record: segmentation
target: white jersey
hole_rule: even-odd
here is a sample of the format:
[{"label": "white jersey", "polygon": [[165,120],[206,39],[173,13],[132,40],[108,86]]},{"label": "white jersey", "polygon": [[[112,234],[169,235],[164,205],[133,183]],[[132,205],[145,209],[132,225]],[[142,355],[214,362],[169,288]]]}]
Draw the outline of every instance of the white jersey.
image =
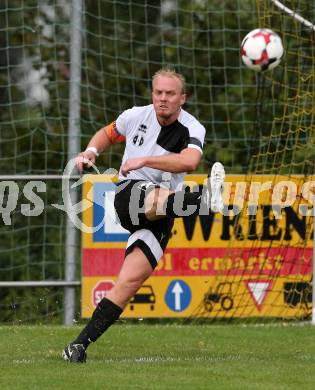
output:
[{"label": "white jersey", "polygon": [[[205,134],[205,129],[197,119],[186,111],[181,109],[178,119],[168,126],[161,126],[157,119],[153,104],[145,106],[134,107],[123,112],[116,120],[116,128],[119,133],[125,136],[126,140],[126,145],[122,161],[122,165],[129,158],[149,156],[159,156],[168,155],[172,153],[179,153],[186,148],[194,148],[202,152]],[[143,180],[158,184],[170,181],[170,189],[179,189],[178,186],[182,183],[185,173],[170,173],[171,177],[167,176],[164,171],[147,167],[131,171],[126,178],[119,172],[119,179],[124,180],[128,179],[135,180]]]}]

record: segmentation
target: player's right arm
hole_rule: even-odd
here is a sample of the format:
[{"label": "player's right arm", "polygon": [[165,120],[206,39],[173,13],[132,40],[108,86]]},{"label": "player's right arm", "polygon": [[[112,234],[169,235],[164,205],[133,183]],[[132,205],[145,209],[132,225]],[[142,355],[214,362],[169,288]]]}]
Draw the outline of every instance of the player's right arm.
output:
[{"label": "player's right arm", "polygon": [[116,127],[116,123],[113,122],[108,125],[104,127],[97,131],[90,141],[85,151],[81,152],[76,158],[76,165],[80,172],[86,164],[88,167],[92,166],[95,162],[96,158],[99,154],[107,149],[110,145],[119,143],[124,141],[125,137],[119,133]]}]

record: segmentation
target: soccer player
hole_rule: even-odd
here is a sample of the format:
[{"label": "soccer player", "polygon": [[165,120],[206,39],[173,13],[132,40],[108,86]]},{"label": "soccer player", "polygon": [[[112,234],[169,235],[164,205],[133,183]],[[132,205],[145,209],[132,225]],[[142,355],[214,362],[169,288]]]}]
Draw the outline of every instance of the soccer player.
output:
[{"label": "soccer player", "polygon": [[126,145],[119,174],[114,203],[116,212],[122,226],[131,232],[127,245],[124,262],[115,285],[98,304],[90,320],[78,336],[63,351],[63,359],[73,362],[86,362],[86,350],[90,343],[96,341],[119,317],[130,299],[152,273],[163,253],[169,240],[174,218],[182,216],[181,210],[193,207],[200,209],[204,206],[208,215],[210,209],[215,213],[223,210],[222,190],[225,174],[222,164],[217,162],[213,165],[203,193],[180,191],[185,173],[195,170],[200,163],[205,133],[205,129],[197,119],[182,108],[186,100],[184,76],[170,69],[160,69],[152,78],[152,104],[140,107],[134,107],[123,112],[116,121],[98,131],[91,139],[86,150],[76,157],[77,169],[82,170],[84,165],[94,164],[97,156],[112,144],[124,141]]}]

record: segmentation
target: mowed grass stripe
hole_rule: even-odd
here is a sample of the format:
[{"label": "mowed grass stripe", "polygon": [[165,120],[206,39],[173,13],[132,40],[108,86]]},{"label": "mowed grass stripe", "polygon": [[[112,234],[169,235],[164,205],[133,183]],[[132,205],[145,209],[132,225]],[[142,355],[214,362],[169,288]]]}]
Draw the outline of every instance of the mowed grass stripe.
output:
[{"label": "mowed grass stripe", "polygon": [[115,325],[97,342],[88,349],[88,363],[76,365],[65,362],[61,359],[61,352],[64,346],[76,336],[81,327],[43,326],[0,326],[0,351],[1,355],[0,368],[0,385],[2,390],[49,389],[75,389],[80,390],[105,389],[294,389],[303,386],[303,389],[314,389],[315,377],[315,328],[311,326],[280,325],[276,326],[204,325],[149,325],[144,322],[137,324],[124,323]]}]

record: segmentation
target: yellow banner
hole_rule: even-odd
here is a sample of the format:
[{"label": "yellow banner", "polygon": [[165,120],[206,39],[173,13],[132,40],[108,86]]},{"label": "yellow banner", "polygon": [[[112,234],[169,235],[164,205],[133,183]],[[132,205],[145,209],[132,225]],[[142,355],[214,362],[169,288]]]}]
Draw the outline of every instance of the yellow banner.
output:
[{"label": "yellow banner", "polygon": [[[155,271],[145,284],[132,299],[123,314],[127,318],[150,317],[187,317],[193,315],[203,317],[271,317],[305,317],[311,313],[311,293],[313,217],[312,212],[315,182],[302,176],[254,176],[228,175],[225,182],[224,199],[225,208],[223,214],[197,215],[176,219],[169,244]],[[106,176],[87,175],[84,180],[83,197],[88,205],[83,214],[83,225],[96,230],[84,232],[82,236],[82,317],[90,317],[98,302],[114,284],[123,260],[128,233],[113,220],[113,199],[116,185]],[[187,176],[186,184],[193,190],[201,190],[206,177],[202,175]]]},{"label": "yellow banner", "polygon": [[[303,318],[310,314],[312,306],[312,290],[309,277],[300,277],[298,284],[295,278],[279,277],[274,279],[262,278],[257,279],[239,276],[220,278],[200,276],[196,277],[190,276],[176,277],[152,276],[145,283],[127,306],[123,314],[122,318],[139,318],[144,317],[151,318],[170,317],[170,318],[195,316],[200,317],[299,317]],[[92,315],[97,303],[106,295],[106,291],[115,283],[117,277],[85,277],[83,281],[83,289],[82,316],[87,319]]]}]

